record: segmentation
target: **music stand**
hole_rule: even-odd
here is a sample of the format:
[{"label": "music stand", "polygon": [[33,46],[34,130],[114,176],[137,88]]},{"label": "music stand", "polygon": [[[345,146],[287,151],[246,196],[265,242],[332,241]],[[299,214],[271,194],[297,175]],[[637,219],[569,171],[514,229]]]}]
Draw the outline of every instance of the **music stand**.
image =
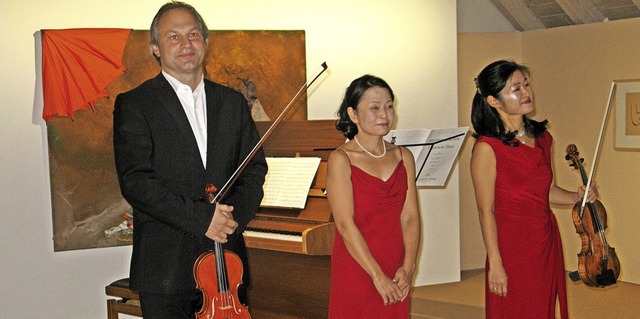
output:
[{"label": "music stand", "polygon": [[[433,151],[436,146],[443,143],[466,135],[469,127],[431,130],[424,129],[416,130],[391,131],[387,136],[388,141],[393,144],[409,148],[414,147],[421,147],[417,153],[413,151],[416,161],[416,175],[415,179],[417,183],[423,174],[426,174],[427,163],[431,157]],[[432,167],[436,169],[446,169],[446,174],[440,174],[442,176],[430,177],[434,182],[425,181],[417,186],[443,186],[446,179],[457,156],[463,140],[446,145],[441,148],[441,156],[436,158],[436,161]],[[406,139],[415,139],[419,138],[425,140],[425,142],[415,143],[408,141],[403,141],[398,144],[396,142],[397,135],[402,135],[405,134]],[[437,140],[429,142],[431,135],[436,135]],[[445,135],[445,138],[439,138],[440,135]],[[425,151],[424,158],[421,157]],[[423,149],[428,146],[427,150]]]}]

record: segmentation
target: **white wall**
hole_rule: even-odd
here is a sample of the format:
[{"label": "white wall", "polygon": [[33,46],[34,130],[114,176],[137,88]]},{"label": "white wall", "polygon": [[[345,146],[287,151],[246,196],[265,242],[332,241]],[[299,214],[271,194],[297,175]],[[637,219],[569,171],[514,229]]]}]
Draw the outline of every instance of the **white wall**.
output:
[{"label": "white wall", "polygon": [[[138,1],[36,0],[30,1],[4,0],[0,12],[0,54],[3,58],[0,64],[0,241],[0,305],[3,318],[106,318],[104,286],[111,281],[128,275],[131,247],[121,247],[59,252],[53,252],[46,128],[39,114],[34,114],[35,71],[34,33],[41,29],[108,27],[147,29],[154,14],[164,1],[158,0]],[[351,80],[365,73],[381,76],[389,82],[397,95],[398,128],[451,127],[457,124],[456,42],[456,2],[451,0],[381,0],[233,1],[191,0],[191,4],[199,10],[211,29],[306,29],[308,74],[313,74],[324,60],[330,68],[312,90],[308,102],[310,119],[332,119],[345,89]],[[416,285],[457,280],[459,275],[459,228],[458,177],[456,169],[445,188],[420,190],[424,238]]]}]

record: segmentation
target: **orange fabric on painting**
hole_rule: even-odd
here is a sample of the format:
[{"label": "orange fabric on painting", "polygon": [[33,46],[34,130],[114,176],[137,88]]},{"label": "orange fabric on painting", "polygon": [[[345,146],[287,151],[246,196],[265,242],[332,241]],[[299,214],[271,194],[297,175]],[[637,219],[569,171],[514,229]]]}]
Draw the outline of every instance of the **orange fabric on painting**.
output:
[{"label": "orange fabric on painting", "polygon": [[42,30],[42,69],[44,104],[43,109],[43,118],[46,122],[55,116],[74,117],[74,111],[80,109],[91,109],[98,98],[109,95],[105,88],[115,79],[122,74],[125,69],[121,62],[130,29],[99,29],[86,28],[86,29]]}]

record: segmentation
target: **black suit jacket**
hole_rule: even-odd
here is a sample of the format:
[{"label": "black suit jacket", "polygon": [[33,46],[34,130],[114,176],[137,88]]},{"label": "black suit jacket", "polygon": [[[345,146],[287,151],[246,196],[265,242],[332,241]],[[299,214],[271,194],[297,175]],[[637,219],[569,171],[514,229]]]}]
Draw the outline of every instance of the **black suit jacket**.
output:
[{"label": "black suit jacket", "polygon": [[[206,183],[211,182],[220,189],[258,142],[259,136],[244,97],[241,93],[205,79],[208,140],[207,145],[207,166],[204,168],[193,132],[176,93],[163,75],[159,74],[131,91],[118,95],[115,102],[113,132],[115,162],[122,195],[132,205],[134,220],[133,249],[130,273],[130,287],[141,292],[172,293],[192,291],[196,287],[192,269],[199,254],[214,248],[213,241],[204,236],[214,212],[214,206],[203,200]],[[248,268],[242,230],[255,215],[263,195],[262,187],[267,168],[263,154],[261,150],[247,166],[222,202],[234,207],[233,217],[240,224],[235,234],[229,237],[229,242],[223,246],[239,255],[245,267],[243,281],[248,285]]]}]

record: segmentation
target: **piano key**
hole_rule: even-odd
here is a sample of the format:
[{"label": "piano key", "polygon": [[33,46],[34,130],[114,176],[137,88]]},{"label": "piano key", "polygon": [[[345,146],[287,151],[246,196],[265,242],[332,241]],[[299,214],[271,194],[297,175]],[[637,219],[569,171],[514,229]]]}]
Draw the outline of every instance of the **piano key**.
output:
[{"label": "piano key", "polygon": [[302,242],[302,235],[294,235],[286,234],[271,232],[267,232],[251,230],[244,230],[244,237],[249,237],[269,239],[288,241],[298,242]]}]

